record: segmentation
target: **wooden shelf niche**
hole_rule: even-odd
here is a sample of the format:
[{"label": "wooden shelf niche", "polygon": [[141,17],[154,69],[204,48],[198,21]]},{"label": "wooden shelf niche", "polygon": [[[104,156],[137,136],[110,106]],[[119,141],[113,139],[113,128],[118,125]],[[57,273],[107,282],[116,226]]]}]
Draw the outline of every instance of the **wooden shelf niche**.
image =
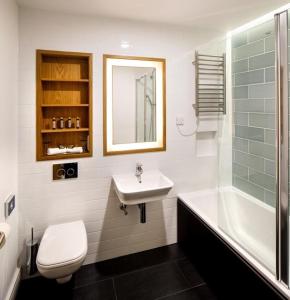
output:
[{"label": "wooden shelf niche", "polygon": [[[88,53],[82,53],[42,50],[37,50],[37,67],[36,65],[37,80],[37,161],[46,160],[85,157],[92,156],[92,55]],[[66,147],[72,145],[76,147],[83,147],[84,153],[47,155],[47,149],[59,147],[61,145]],[[61,130],[59,121],[61,117],[64,119],[65,127]],[[56,118],[57,125],[56,129],[52,129],[53,118]],[[69,116],[72,121],[72,127],[68,129],[68,121]],[[76,127],[76,118],[78,117],[80,121],[80,128]]]}]

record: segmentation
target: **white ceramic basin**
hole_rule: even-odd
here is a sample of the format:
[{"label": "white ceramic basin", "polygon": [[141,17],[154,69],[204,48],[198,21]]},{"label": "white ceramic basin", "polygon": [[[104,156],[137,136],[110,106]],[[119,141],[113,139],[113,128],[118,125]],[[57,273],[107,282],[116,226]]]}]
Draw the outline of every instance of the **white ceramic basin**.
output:
[{"label": "white ceramic basin", "polygon": [[172,181],[165,176],[158,170],[153,170],[151,171],[145,171],[141,176],[141,184],[138,180],[134,173],[130,173],[124,174],[113,175],[113,179],[116,193],[119,199],[123,204],[130,205],[149,202],[154,201],[161,200],[165,198],[170,190],[174,185]]}]

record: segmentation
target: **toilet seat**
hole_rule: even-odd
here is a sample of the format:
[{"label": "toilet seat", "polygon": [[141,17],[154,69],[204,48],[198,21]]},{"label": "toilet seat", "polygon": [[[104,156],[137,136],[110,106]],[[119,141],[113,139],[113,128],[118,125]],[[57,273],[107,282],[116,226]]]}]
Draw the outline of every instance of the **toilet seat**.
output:
[{"label": "toilet seat", "polygon": [[42,275],[49,278],[54,278],[63,277],[73,273],[83,262],[87,253],[87,235],[83,221],[78,221],[74,222],[48,226],[41,241],[37,257],[37,267]]},{"label": "toilet seat", "polygon": [[47,269],[47,270],[52,269],[54,269],[68,266],[70,265],[79,264],[80,261],[82,261],[85,255],[81,255],[83,256],[80,256],[76,259],[67,261],[62,263],[56,264],[47,265],[41,264],[38,260],[37,262],[38,268]]}]

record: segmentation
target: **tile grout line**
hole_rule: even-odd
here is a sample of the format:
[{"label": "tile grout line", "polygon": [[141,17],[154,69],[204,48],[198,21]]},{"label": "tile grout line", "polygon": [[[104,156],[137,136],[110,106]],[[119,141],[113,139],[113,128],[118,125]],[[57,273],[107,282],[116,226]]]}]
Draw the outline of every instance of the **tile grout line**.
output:
[{"label": "tile grout line", "polygon": [[169,297],[181,294],[182,293],[188,291],[193,290],[199,287],[207,285],[205,284],[207,283],[202,283],[196,286],[181,290],[167,295],[156,298],[153,300],[158,300],[167,299]]},{"label": "tile grout line", "polygon": [[178,264],[177,261],[174,261],[174,263],[178,270],[181,275],[187,284],[190,286],[190,282],[189,281],[186,277],[182,270],[181,269]]},{"label": "tile grout line", "polygon": [[[273,33],[263,37],[250,41],[249,42],[247,38],[247,42],[244,44],[242,44],[238,46],[233,47],[233,49],[239,49],[239,48],[247,46],[259,42],[263,40],[268,39],[272,37],[274,37]],[[264,48],[264,52],[262,54],[269,52],[273,51],[275,50],[266,51],[266,48]],[[248,31],[249,31],[254,28],[254,27],[247,30]],[[248,34],[250,32],[246,32],[248,36]],[[254,56],[260,55],[262,55],[260,54],[258,54]],[[234,36],[233,34],[232,38],[232,40]],[[236,33],[239,34],[241,33]]]},{"label": "tile grout line", "polygon": [[174,262],[174,259],[164,262],[153,265],[152,266],[144,267],[134,270],[130,271],[120,274],[113,276],[115,278],[119,278],[125,275],[126,275],[134,273],[141,271],[150,269],[155,267],[160,266]]},{"label": "tile grout line", "polygon": [[[253,185],[259,188],[275,194],[275,191],[272,191],[266,188],[251,181],[241,177],[239,175],[235,174],[234,175],[234,176],[240,179]],[[256,197],[259,201],[260,199]],[[238,189],[240,188],[238,187],[237,187]],[[267,175],[270,176],[272,175]],[[261,174],[263,174],[262,172]]]},{"label": "tile grout line", "polygon": [[113,276],[110,277],[94,281],[92,281],[88,283],[83,284],[78,286],[73,287],[73,291],[74,290],[85,287],[96,284],[97,283],[104,282],[104,281],[113,279]]},{"label": "tile grout line", "polygon": [[[156,266],[159,266],[167,263],[171,263],[176,261],[184,259],[186,257],[185,255],[182,257],[174,258],[164,262],[155,264],[147,267],[138,268],[134,270],[126,272],[119,274],[114,274],[103,279],[98,280],[87,283],[73,288],[75,289],[93,284],[97,282],[101,282],[107,280],[118,278],[128,274],[152,268]],[[98,264],[98,262],[94,263],[93,264],[93,265]],[[137,253],[132,253],[134,254],[130,254],[128,255],[133,255]],[[150,251],[149,249],[148,251]],[[89,265],[91,265],[90,263]]]},{"label": "tile grout line", "polygon": [[[269,160],[275,161],[275,159],[266,158],[266,157],[260,155],[254,154],[250,152],[249,152],[242,151],[234,148],[232,149],[236,152],[240,152],[244,154],[250,155],[258,158],[261,158]],[[261,142],[262,143],[268,146],[272,146],[275,147],[274,145]],[[254,140],[249,140],[250,142]],[[260,142],[258,141],[253,141],[256,142]],[[248,149],[248,151],[251,150],[249,149]],[[247,147],[249,148],[249,146]]]},{"label": "tile grout line", "polygon": [[[274,64],[272,65],[266,65],[262,67],[254,68],[251,69],[248,65],[248,70],[244,71],[239,71],[233,72],[233,75],[242,74],[243,74],[255,71],[261,70],[270,69],[270,68],[275,69],[275,65]],[[236,87],[236,85],[233,86]],[[267,83],[266,81],[265,83]]]},{"label": "tile grout line", "polygon": [[[189,285],[190,286],[193,288],[194,288],[200,285],[200,284],[195,285],[191,285],[190,281],[187,279],[184,273],[180,267],[177,263],[177,261],[174,262],[177,268],[185,280]],[[202,283],[205,284],[205,280],[204,282],[203,278],[200,279],[202,279]]]},{"label": "tile grout line", "polygon": [[115,299],[117,300],[118,299],[117,294],[115,282],[114,276],[112,279],[114,293],[115,295]]}]

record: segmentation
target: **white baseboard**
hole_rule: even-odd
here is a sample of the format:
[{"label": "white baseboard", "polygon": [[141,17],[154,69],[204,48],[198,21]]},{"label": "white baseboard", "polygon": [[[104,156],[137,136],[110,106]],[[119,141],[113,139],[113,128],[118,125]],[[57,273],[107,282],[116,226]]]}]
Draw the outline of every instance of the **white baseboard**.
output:
[{"label": "white baseboard", "polygon": [[16,296],[20,281],[20,268],[16,268],[16,269],[11,280],[8,290],[6,295],[5,300],[14,300]]}]

